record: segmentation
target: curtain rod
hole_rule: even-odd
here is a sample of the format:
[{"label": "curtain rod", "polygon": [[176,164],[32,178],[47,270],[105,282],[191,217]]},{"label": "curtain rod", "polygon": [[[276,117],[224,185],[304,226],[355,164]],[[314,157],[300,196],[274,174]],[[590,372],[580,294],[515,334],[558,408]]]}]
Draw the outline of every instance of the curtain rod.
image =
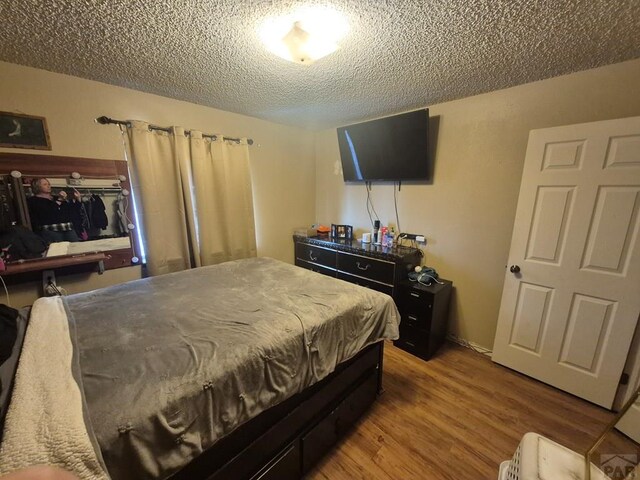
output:
[{"label": "curtain rod", "polygon": [[[106,116],[102,116],[95,119],[96,122],[103,125],[112,124],[123,125],[128,127],[132,126],[130,121],[125,121],[112,119]],[[171,127],[162,127],[150,124],[148,129],[153,130],[163,131],[171,133],[172,129]],[[213,140],[217,139],[219,135],[207,134],[201,135],[205,138],[209,138]],[[227,140],[237,142],[239,143],[241,140],[240,138],[222,137],[223,140]],[[248,145],[253,145],[254,141],[250,137],[247,141]],[[189,130],[185,130],[185,134],[188,135],[192,132]]]}]

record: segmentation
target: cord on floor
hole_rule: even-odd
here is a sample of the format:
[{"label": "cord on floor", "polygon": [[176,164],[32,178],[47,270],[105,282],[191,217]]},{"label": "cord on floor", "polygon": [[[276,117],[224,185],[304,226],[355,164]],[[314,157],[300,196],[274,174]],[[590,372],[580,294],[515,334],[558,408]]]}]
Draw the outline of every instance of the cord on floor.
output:
[{"label": "cord on floor", "polygon": [[461,338],[457,336],[452,334],[448,334],[447,339],[459,345],[472,350],[477,353],[489,356],[492,354],[492,350],[485,348]]}]

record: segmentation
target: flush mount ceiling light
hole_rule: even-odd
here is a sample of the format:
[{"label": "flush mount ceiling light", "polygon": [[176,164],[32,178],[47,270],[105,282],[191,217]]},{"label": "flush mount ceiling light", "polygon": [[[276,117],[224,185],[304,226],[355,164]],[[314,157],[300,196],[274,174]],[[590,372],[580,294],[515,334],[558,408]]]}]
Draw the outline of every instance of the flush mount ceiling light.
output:
[{"label": "flush mount ceiling light", "polygon": [[270,51],[282,58],[301,64],[310,64],[340,48],[337,42],[344,37],[349,28],[347,22],[337,11],[326,8],[310,7],[285,16],[266,20],[260,30],[260,37]]}]

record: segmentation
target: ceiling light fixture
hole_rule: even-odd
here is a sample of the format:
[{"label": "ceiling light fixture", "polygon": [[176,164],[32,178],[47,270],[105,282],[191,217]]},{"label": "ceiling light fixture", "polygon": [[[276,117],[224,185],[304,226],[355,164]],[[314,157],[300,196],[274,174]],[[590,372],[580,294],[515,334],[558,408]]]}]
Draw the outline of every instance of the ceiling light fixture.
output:
[{"label": "ceiling light fixture", "polygon": [[337,11],[326,8],[316,7],[307,7],[287,16],[266,20],[260,30],[260,37],[270,51],[282,58],[301,64],[310,64],[340,48],[337,42],[345,36],[349,29],[348,23]]}]

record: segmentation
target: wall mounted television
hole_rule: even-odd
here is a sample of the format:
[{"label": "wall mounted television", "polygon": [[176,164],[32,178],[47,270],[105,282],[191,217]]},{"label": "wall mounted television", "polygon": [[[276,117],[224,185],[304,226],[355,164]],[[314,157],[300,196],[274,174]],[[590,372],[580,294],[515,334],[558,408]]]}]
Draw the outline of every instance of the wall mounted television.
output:
[{"label": "wall mounted television", "polygon": [[343,127],[337,129],[338,138],[344,181],[349,182],[392,181],[429,181],[428,135],[429,109],[422,109],[416,111]]}]

